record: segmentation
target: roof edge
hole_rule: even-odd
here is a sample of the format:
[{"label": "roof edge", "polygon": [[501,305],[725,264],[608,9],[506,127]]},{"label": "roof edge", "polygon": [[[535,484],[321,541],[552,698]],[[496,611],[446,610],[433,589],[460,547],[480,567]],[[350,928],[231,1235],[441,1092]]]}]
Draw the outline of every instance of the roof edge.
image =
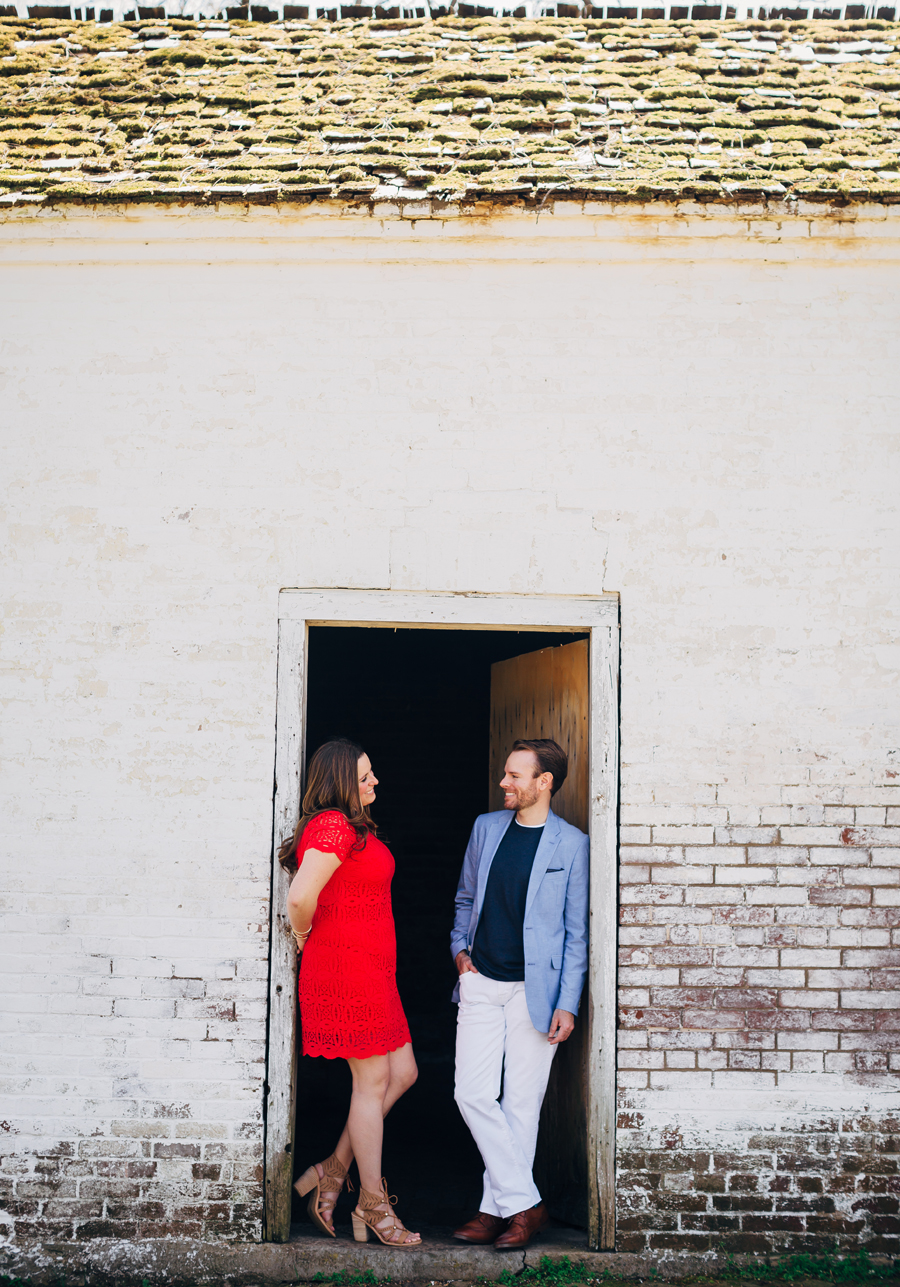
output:
[{"label": "roof edge", "polygon": [[328,219],[430,221],[502,219],[511,215],[557,215],[636,217],[661,213],[721,219],[724,211],[741,218],[785,220],[815,218],[849,223],[876,218],[900,222],[900,192],[881,193],[863,187],[851,190],[822,190],[784,195],[777,185],[770,187],[744,187],[728,193],[720,189],[668,196],[664,191],[591,188],[580,191],[569,188],[559,191],[537,189],[534,194],[490,194],[442,199],[425,194],[377,199],[367,194],[358,197],[319,193],[302,194],[293,189],[257,188],[164,190],[118,196],[113,192],[73,196],[69,198],[15,194],[0,196],[0,224],[27,218],[70,222],[76,218],[153,212],[180,217],[230,211],[248,215],[276,211],[282,218],[302,221]]},{"label": "roof edge", "polygon": [[26,207],[0,210],[0,267],[183,264],[381,264],[395,262],[488,264],[493,263],[711,262],[818,263],[849,267],[900,262],[900,207],[869,202],[837,207],[796,201],[776,203],[627,202],[559,200],[540,209],[523,206],[452,205],[433,202],[347,206],[339,201],[311,203],[304,207],[275,202],[265,206],[234,202],[224,205],[116,204],[70,207]]}]

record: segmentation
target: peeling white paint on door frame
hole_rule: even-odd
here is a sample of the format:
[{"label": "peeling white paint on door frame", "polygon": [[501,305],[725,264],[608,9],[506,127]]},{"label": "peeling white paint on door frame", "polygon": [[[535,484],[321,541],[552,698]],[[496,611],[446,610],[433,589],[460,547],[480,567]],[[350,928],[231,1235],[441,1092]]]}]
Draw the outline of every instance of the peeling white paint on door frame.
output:
[{"label": "peeling white paint on door frame", "polygon": [[285,912],[288,879],[277,862],[277,849],[297,824],[303,768],[308,629],[310,625],[471,629],[541,630],[590,633],[590,784],[591,898],[589,1048],[588,1154],[597,1160],[590,1177],[589,1243],[594,1248],[613,1249],[615,1232],[615,976],[617,881],[619,601],[617,595],[581,596],[453,594],[371,590],[282,590],[279,601],[276,762],[270,925],[269,1013],[267,1051],[265,1167],[265,1239],[281,1243],[289,1238],[297,1069],[296,956]]}]

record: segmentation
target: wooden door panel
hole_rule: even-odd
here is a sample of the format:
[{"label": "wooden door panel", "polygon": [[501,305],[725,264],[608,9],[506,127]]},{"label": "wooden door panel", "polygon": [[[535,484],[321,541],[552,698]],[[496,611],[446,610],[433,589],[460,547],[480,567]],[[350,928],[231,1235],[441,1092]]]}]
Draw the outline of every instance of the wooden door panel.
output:
[{"label": "wooden door panel", "polygon": [[[490,810],[503,807],[499,786],[509,748],[517,738],[553,737],[569,755],[569,771],[565,784],[552,801],[555,813],[587,833],[589,812],[589,647],[587,639],[558,647],[543,649],[494,664],[491,669]],[[535,1179],[552,1215],[560,1220],[588,1228],[588,1184],[596,1168],[589,1168],[587,1150],[588,1097],[589,1003],[586,987],[574,1033],[556,1054],[543,1107],[535,1163]]]}]

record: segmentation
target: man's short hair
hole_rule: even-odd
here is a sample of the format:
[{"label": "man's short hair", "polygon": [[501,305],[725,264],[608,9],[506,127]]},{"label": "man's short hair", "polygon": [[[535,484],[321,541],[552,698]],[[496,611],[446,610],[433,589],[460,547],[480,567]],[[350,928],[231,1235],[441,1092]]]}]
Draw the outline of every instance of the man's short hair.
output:
[{"label": "man's short hair", "polygon": [[551,797],[562,787],[568,772],[568,755],[554,739],[519,739],[513,744],[512,751],[529,751],[534,755],[538,768],[535,777],[542,773],[551,773],[553,778]]}]

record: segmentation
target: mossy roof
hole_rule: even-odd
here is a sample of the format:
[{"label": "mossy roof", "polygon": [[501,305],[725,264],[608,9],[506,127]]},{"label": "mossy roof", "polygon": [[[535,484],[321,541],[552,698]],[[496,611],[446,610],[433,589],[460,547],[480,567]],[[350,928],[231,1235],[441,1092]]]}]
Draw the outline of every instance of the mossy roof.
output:
[{"label": "mossy roof", "polygon": [[0,21],[0,204],[147,200],[156,202],[457,200],[540,203],[557,196],[617,200],[733,200],[796,197],[825,202],[900,201],[900,24],[881,21],[652,21],[448,17],[425,21],[359,20],[264,23],[177,20],[107,23],[8,18]]}]

